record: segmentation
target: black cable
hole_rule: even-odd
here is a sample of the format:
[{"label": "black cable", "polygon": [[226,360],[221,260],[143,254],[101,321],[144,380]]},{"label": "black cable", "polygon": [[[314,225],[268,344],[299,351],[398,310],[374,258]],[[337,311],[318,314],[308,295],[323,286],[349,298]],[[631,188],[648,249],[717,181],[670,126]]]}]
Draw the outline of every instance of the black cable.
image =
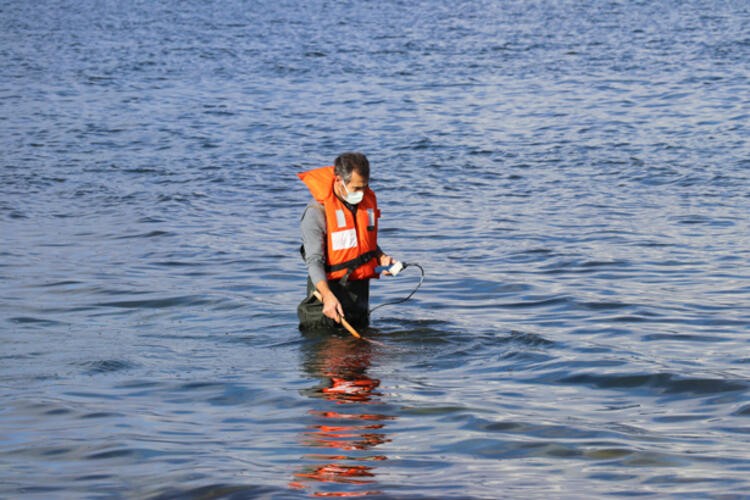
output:
[{"label": "black cable", "polygon": [[419,268],[421,272],[421,276],[417,285],[414,289],[408,296],[404,298],[382,303],[369,310],[368,314],[372,314],[372,312],[381,307],[389,305],[393,305],[402,303],[408,301],[416,292],[421,286],[425,276],[424,270],[420,264],[416,263],[403,263],[403,268],[405,269],[408,267],[413,266]]}]

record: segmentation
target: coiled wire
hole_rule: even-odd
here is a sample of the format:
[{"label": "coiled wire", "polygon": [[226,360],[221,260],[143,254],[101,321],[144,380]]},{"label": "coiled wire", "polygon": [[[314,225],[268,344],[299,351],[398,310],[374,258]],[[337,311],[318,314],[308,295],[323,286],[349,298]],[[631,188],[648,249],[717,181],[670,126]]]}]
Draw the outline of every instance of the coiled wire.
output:
[{"label": "coiled wire", "polygon": [[405,269],[412,266],[420,269],[421,275],[418,283],[414,289],[405,298],[397,299],[380,304],[369,310],[369,314],[378,309],[385,306],[394,305],[406,302],[412,297],[421,286],[423,282],[425,275],[424,270],[420,264],[416,263],[403,263],[403,268]]}]

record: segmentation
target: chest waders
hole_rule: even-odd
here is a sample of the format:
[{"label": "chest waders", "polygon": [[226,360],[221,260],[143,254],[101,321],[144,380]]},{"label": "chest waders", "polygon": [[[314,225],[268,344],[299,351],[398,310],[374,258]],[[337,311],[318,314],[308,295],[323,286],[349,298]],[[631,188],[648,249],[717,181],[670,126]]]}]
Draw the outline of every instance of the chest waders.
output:
[{"label": "chest waders", "polygon": [[[345,312],[347,321],[356,329],[360,330],[368,326],[369,322],[368,308],[369,304],[369,280],[350,281],[346,286],[342,286],[340,281],[328,281],[331,290],[340,302]],[[297,311],[300,323],[299,327],[302,331],[324,329],[330,330],[342,328],[337,323],[323,314],[323,304],[313,294],[315,288],[308,276],[307,289],[308,295],[299,305]]]},{"label": "chest waders", "polygon": [[[369,279],[359,280],[349,280],[352,271],[362,263],[367,262],[376,256],[376,252],[369,252],[349,262],[333,266],[326,266],[326,272],[347,268],[347,273],[340,279],[328,280],[328,285],[341,304],[347,319],[355,328],[359,329],[369,326]],[[335,329],[342,328],[336,322],[323,314],[323,304],[312,294],[317,290],[308,275],[307,282],[307,296],[299,305],[297,311],[300,323],[299,327],[302,331],[325,329]],[[304,245],[300,249],[304,261]]]}]

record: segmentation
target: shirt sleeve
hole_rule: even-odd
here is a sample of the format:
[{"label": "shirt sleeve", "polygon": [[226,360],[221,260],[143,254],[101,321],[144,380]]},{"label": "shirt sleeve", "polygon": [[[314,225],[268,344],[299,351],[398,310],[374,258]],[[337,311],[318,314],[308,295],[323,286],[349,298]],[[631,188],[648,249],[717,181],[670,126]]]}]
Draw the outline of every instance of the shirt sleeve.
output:
[{"label": "shirt sleeve", "polygon": [[305,255],[305,262],[309,276],[313,284],[326,279],[325,266],[325,259],[324,255],[326,238],[325,215],[323,206],[314,200],[306,207],[301,220],[300,226]]}]

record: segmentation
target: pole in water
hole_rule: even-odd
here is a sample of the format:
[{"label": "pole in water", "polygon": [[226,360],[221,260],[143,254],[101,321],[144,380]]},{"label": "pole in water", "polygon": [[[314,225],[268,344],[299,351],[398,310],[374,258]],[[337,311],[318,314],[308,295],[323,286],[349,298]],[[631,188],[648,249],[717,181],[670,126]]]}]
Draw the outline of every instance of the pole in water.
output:
[{"label": "pole in water", "polygon": [[[349,324],[342,315],[339,322],[346,328],[348,332],[356,338],[361,339],[361,335]],[[313,294],[321,303],[323,302],[321,294],[316,290]]]}]

